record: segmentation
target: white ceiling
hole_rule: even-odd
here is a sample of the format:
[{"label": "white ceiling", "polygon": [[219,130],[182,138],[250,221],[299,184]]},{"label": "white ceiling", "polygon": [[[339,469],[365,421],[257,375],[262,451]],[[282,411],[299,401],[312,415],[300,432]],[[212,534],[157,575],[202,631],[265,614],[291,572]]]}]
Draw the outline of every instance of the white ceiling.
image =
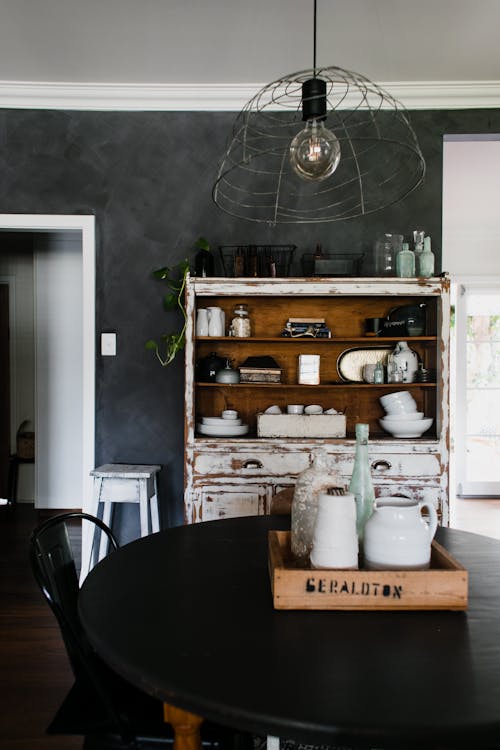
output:
[{"label": "white ceiling", "polygon": [[[83,0],[0,0],[0,81],[144,84],[230,84],[267,83],[285,74],[312,67],[312,0]],[[335,65],[356,71],[377,82],[418,81],[500,81],[500,57],[498,37],[500,26],[500,0],[318,0],[318,65]]]}]

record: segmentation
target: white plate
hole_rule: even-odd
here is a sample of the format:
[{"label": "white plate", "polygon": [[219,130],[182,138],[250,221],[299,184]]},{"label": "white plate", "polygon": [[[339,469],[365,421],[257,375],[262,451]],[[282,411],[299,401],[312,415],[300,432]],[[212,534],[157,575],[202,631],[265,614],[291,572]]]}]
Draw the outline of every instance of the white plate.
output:
[{"label": "white plate", "polygon": [[[224,424],[211,425],[207,424],[197,424],[197,430],[200,434],[205,435],[221,437],[230,437],[243,435],[247,433],[249,429],[248,425],[237,425],[227,424],[228,420],[221,420]],[[230,420],[231,424],[235,420]]]},{"label": "white plate", "polygon": [[225,425],[229,424],[231,426],[236,426],[241,425],[241,419],[239,418],[226,419],[219,417],[202,417],[202,423],[205,425]]}]

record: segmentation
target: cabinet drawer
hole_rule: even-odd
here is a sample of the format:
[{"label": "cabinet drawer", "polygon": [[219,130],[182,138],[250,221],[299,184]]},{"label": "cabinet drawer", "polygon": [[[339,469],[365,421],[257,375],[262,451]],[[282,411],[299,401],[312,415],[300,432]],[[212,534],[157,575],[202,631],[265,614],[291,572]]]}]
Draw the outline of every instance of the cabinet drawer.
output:
[{"label": "cabinet drawer", "polygon": [[267,509],[267,498],[271,490],[265,486],[258,486],[232,487],[218,485],[205,487],[199,491],[198,520],[204,521],[235,517],[258,515],[264,514]]},{"label": "cabinet drawer", "polygon": [[200,476],[212,476],[221,475],[238,477],[239,476],[249,477],[270,476],[276,477],[297,475],[310,466],[310,451],[298,451],[289,453],[252,451],[233,453],[229,451],[219,452],[196,453],[194,457],[194,474]]}]

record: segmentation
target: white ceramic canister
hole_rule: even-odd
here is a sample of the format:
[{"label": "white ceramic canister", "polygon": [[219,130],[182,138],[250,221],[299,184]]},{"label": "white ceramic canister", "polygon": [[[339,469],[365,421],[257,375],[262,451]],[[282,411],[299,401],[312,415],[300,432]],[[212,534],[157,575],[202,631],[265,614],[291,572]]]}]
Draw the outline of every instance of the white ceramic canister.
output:
[{"label": "white ceramic canister", "polygon": [[409,383],[413,382],[419,365],[419,359],[417,353],[409,347],[406,341],[400,341],[397,344],[392,354],[393,361],[396,366],[398,371],[402,373],[402,382]]},{"label": "white ceramic canister", "polygon": [[[364,536],[364,564],[367,569],[383,570],[392,569],[425,569],[429,567],[431,552],[431,543],[437,528],[437,513],[433,504],[428,502],[418,502],[408,499],[386,497],[378,500],[375,504],[373,513],[365,525]],[[424,520],[421,512],[426,507],[430,520]]]},{"label": "white ceramic canister", "polygon": [[322,494],[318,497],[318,508],[314,526],[312,547],[310,555],[310,560],[312,568],[341,569],[358,569],[358,539],[356,531],[356,507],[354,495],[350,493],[340,495]]},{"label": "white ceramic canister", "polygon": [[197,312],[196,325],[196,336],[208,336],[209,326],[208,314],[207,309],[203,308],[199,308]]}]

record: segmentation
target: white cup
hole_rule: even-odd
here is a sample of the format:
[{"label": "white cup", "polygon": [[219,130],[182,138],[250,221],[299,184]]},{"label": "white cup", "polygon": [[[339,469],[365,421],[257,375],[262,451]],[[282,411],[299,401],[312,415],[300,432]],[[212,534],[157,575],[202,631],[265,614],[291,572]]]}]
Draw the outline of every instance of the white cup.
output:
[{"label": "white cup", "polygon": [[358,539],[356,529],[356,507],[354,495],[350,493],[342,495],[319,494],[318,507],[313,534],[313,541],[310,560],[312,568],[341,569],[358,569]]},{"label": "white cup", "polygon": [[239,413],[235,410],[226,410],[222,411],[221,416],[224,419],[230,420],[233,419],[237,419]]},{"label": "white cup", "polygon": [[304,411],[304,405],[293,404],[291,405],[287,405],[287,413],[290,414],[302,414]]}]

